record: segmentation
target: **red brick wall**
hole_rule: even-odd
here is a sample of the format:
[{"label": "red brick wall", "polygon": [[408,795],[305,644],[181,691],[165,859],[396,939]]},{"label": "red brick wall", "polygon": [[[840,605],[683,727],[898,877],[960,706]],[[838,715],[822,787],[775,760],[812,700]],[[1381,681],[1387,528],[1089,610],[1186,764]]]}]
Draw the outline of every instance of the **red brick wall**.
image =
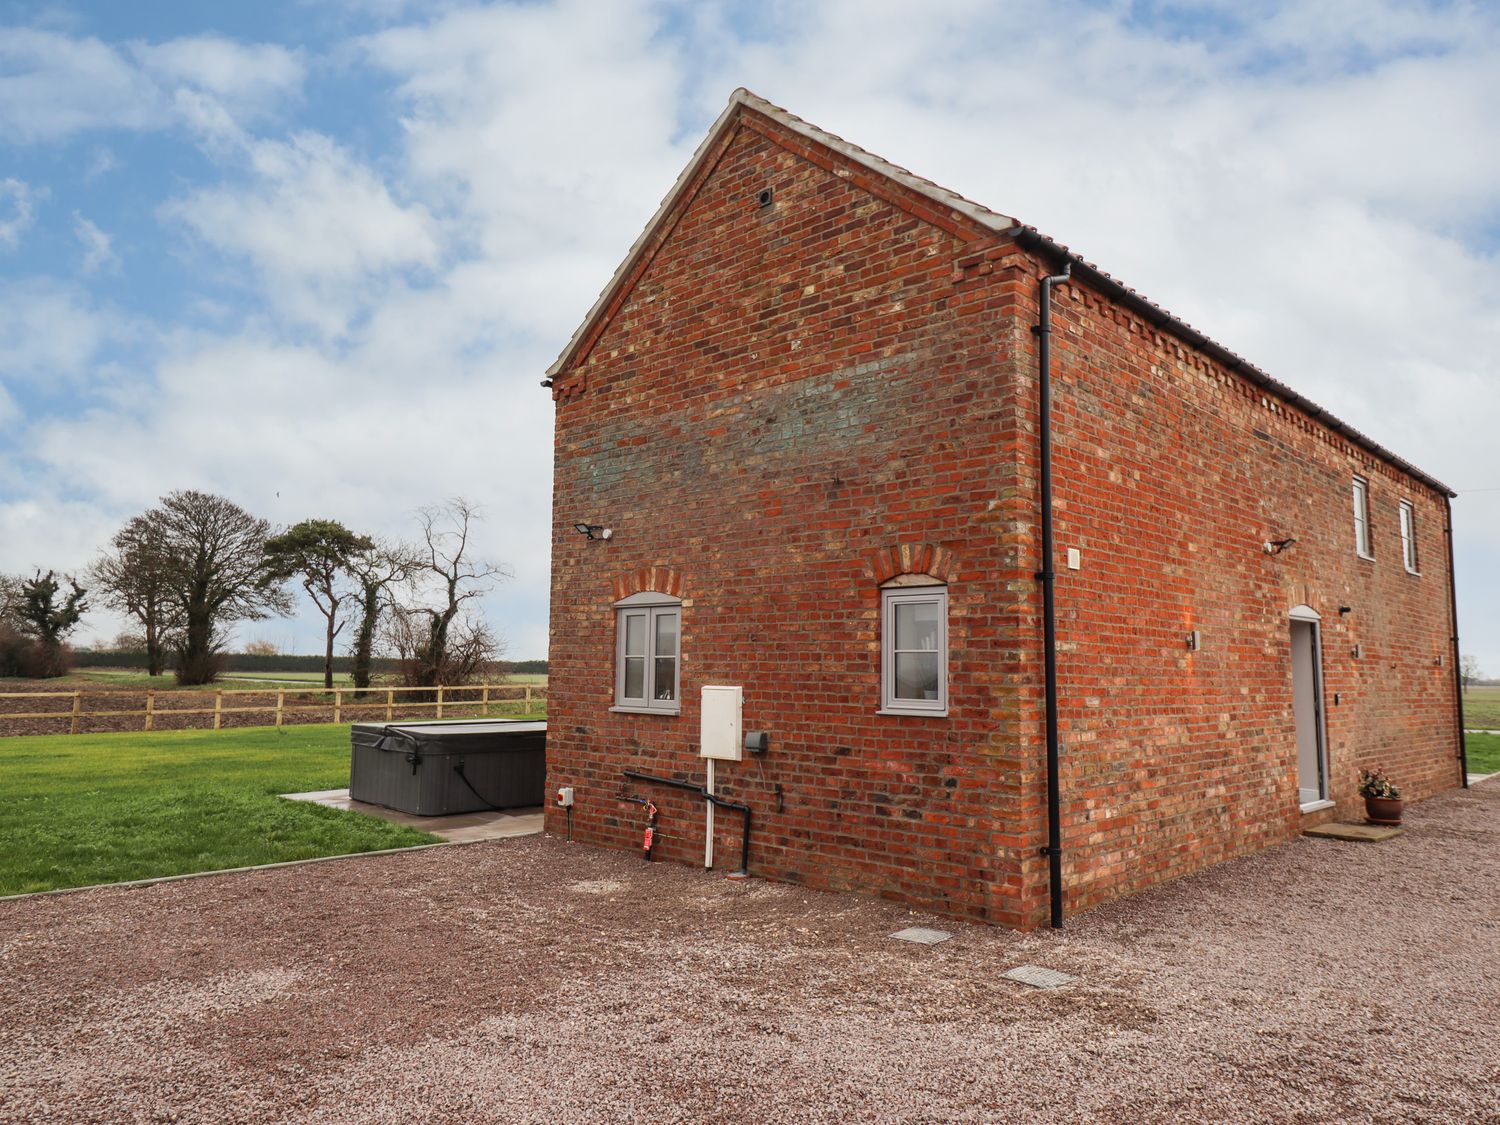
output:
[{"label": "red brick wall", "polygon": [[[549,782],[576,787],[575,837],[638,848],[642,811],[618,799],[624,768],[700,778],[697,698],[702,683],[743,684],[746,728],[768,730],[772,747],[764,759],[718,767],[720,790],[755,807],[754,873],[829,888],[854,888],[1015,925],[1021,880],[1014,803],[1031,766],[1015,756],[1024,722],[1017,641],[1030,583],[1016,586],[1018,537],[1006,502],[1015,503],[1017,426],[1004,288],[995,275],[955,285],[953,269],[975,234],[935,211],[924,220],[859,186],[861,179],[890,197],[900,192],[810,149],[802,140],[761,121],[735,133],[582,364],[558,383],[549,700]],[[951,704],[948,718],[879,716],[879,583],[897,568],[950,576]],[[675,570],[683,595],[682,713],[676,717],[612,713],[616,579],[651,565]],[[661,805],[660,857],[702,862],[702,800],[631,784]],[[718,814],[720,860],[737,856],[739,817]],[[582,520],[610,525],[612,540],[588,542],[571,528]],[[772,187],[775,204],[762,210],[755,196]]]},{"label": "red brick wall", "polygon": [[[1060,676],[1065,754],[1064,799],[1070,910],[1082,908],[1294,835],[1300,828],[1288,610],[1303,603],[1320,613],[1331,792],[1339,819],[1362,819],[1357,769],[1382,764],[1416,800],[1458,784],[1444,506],[1440,496],[1086,288],[1075,284],[1057,290],[1054,365]],[[1350,481],[1357,473],[1369,481],[1374,561],[1355,552]],[[1415,505],[1420,577],[1405,572],[1396,505],[1403,498]],[[1279,555],[1267,556],[1261,543],[1291,537],[1297,543]],[[1069,546],[1083,553],[1078,571],[1062,564]],[[1184,635],[1198,629],[1202,648],[1189,653]]]},{"label": "red brick wall", "polygon": [[[651,796],[662,809],[657,855],[701,863],[703,803],[692,795],[623,782],[624,768],[699,779],[697,699],[702,683],[743,684],[746,728],[770,731],[770,754],[717,768],[720,791],[755,807],[753,873],[830,889],[857,889],[1003,925],[1037,925],[1047,914],[1039,597],[1037,587],[1034,315],[1038,262],[894,185],[749,112],[711,157],[557,387],[548,780],[576,787],[575,838],[638,848],[643,815],[620,792]],[[1132,328],[1076,287],[1059,289],[1056,359],[1059,591],[1070,910],[1075,910],[1293,834],[1298,822],[1286,609],[1305,601],[1323,613],[1330,742],[1341,813],[1354,763],[1381,760],[1418,796],[1453,783],[1451,668],[1432,665],[1448,629],[1440,504],[1413,484],[1277,414],[1180,349]],[[950,581],[949,717],[879,716],[879,585],[891,574],[927,571]],[[643,588],[682,596],[682,713],[672,716],[613,713],[615,599]],[[1356,465],[1371,479],[1377,562],[1355,565],[1346,478]],[[1418,507],[1424,576],[1401,570],[1393,504],[1404,488]],[[718,814],[719,867],[737,863],[739,817]],[[580,521],[610,525],[613,539],[589,542],[572,529]],[[1290,534],[1299,545],[1271,560],[1258,544]],[[1062,568],[1061,551],[1082,549],[1082,570]],[[1204,650],[1188,655],[1181,635],[1200,629]]]}]

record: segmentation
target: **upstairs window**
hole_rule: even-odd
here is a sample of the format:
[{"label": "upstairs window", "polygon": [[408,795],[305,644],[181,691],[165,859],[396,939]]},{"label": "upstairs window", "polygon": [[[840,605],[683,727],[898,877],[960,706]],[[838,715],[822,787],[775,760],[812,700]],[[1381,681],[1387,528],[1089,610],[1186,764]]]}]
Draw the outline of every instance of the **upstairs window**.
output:
[{"label": "upstairs window", "polygon": [[680,710],[680,659],[681,601],[658,593],[642,592],[616,603],[617,621],[617,652],[615,680],[615,707],[622,710],[675,714]]},{"label": "upstairs window", "polygon": [[1403,562],[1406,570],[1412,574],[1419,574],[1414,522],[1414,508],[1412,502],[1403,499],[1399,506],[1399,515]]},{"label": "upstairs window", "polygon": [[1354,477],[1352,486],[1355,538],[1356,553],[1364,559],[1373,559],[1369,518],[1368,482],[1364,478]]},{"label": "upstairs window", "polygon": [[947,713],[948,620],[948,597],[946,585],[899,585],[882,589],[882,712],[927,715]]}]

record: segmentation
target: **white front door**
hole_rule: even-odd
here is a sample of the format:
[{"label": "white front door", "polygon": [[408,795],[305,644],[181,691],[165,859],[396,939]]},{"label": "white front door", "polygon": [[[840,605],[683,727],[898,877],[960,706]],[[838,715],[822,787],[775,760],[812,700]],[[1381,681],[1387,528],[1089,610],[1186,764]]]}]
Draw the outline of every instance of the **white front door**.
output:
[{"label": "white front door", "polygon": [[1327,798],[1327,786],[1321,692],[1321,669],[1318,625],[1316,621],[1293,619],[1291,625],[1292,665],[1294,706],[1298,752],[1299,795],[1302,804],[1307,805]]}]

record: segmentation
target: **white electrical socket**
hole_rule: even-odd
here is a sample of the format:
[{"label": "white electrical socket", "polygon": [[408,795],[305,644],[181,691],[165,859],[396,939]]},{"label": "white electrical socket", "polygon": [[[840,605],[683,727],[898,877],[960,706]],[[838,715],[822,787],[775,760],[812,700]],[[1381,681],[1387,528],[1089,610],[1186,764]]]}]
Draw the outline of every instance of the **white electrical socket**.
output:
[{"label": "white electrical socket", "polygon": [[557,806],[566,808],[574,806],[574,787],[563,787],[558,789],[557,794]]}]

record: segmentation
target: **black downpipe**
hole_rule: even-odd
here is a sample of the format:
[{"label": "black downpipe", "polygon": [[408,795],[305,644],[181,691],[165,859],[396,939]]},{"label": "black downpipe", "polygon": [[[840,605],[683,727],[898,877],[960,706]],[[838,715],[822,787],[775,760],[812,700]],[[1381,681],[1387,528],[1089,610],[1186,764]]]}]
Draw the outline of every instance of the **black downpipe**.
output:
[{"label": "black downpipe", "polygon": [[689,781],[652,775],[632,770],[626,770],[622,773],[627,779],[662,785],[695,793],[716,807],[724,808],[741,813],[743,817],[743,824],[740,875],[747,875],[751,833],[752,810],[748,805],[725,799],[707,791],[707,787]]},{"label": "black downpipe", "polygon": [[1042,852],[1049,857],[1051,925],[1055,930],[1063,928],[1064,908],[1060,792],[1060,763],[1056,653],[1055,574],[1053,520],[1050,349],[1051,319],[1051,293],[1053,285],[1067,282],[1071,273],[1071,262],[1064,262],[1061,273],[1041,279],[1039,323],[1033,329],[1038,338],[1040,428],[1042,568],[1035,576],[1043,585],[1044,649],[1047,762],[1048,842]]},{"label": "black downpipe", "polygon": [[1451,507],[1451,500],[1445,496],[1445,534],[1447,551],[1449,596],[1452,627],[1452,657],[1456,694],[1456,711],[1461,783],[1462,788],[1469,788],[1466,750],[1462,666],[1456,604],[1456,583],[1454,567],[1454,552]]}]

